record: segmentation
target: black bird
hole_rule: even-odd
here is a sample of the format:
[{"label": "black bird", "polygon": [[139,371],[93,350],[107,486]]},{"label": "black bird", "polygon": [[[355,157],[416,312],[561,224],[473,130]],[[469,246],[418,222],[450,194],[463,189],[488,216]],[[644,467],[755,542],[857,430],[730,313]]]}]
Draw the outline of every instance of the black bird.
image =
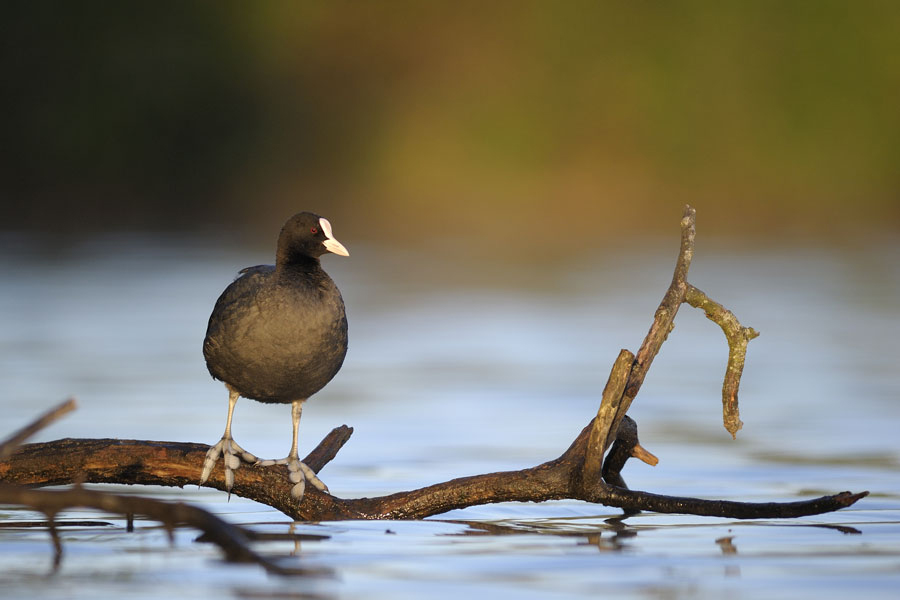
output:
[{"label": "black bird", "polygon": [[652,466],[658,465],[658,458],[640,445],[638,435],[636,423],[631,417],[624,415],[618,429],[615,440],[602,466],[602,476],[605,482],[611,485],[629,489],[620,473],[626,462],[629,458],[634,457]]},{"label": "black bird", "polygon": [[[200,484],[206,481],[219,457],[223,456],[226,489],[231,492],[235,471],[243,461],[262,465],[286,464],[294,484],[291,493],[298,501],[302,499],[307,480],[325,492],[327,488],[310,468],[299,460],[297,438],[303,403],[327,384],[341,368],[347,349],[347,322],[343,300],[337,286],[321,267],[319,257],[328,252],[349,257],[348,250],[334,238],[329,220],[312,213],[302,212],[291,217],[282,228],[278,239],[275,265],[261,265],[242,269],[239,277],[226,288],[217,301],[209,320],[203,351],[208,369],[213,378],[223,381],[229,391],[229,405],[225,431],[221,440],[207,452]],[[285,459],[261,461],[238,445],[231,437],[231,423],[235,405],[239,396],[267,403],[292,404],[293,437],[290,452]]]}]

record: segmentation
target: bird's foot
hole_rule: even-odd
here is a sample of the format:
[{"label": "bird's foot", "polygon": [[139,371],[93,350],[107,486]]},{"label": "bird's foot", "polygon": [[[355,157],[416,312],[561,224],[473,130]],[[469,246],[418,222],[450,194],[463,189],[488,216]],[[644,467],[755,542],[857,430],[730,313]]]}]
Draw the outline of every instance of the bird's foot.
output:
[{"label": "bird's foot", "polygon": [[304,494],[307,481],[319,490],[327,493],[329,488],[321,481],[312,469],[296,457],[290,456],[285,458],[276,460],[265,460],[257,461],[257,465],[261,466],[282,465],[287,465],[291,482],[295,484],[291,490],[291,496],[299,502],[302,500]]},{"label": "bird's foot", "polygon": [[242,460],[250,464],[254,464],[259,461],[256,456],[246,451],[230,437],[224,437],[208,450],[201,475],[200,486],[206,482],[220,456],[222,456],[226,491],[229,495],[234,483],[234,471],[238,469]]}]

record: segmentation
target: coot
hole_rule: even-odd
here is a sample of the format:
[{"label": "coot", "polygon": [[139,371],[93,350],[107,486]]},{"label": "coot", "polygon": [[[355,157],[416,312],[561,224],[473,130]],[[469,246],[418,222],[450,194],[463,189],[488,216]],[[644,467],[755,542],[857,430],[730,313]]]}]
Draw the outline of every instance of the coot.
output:
[{"label": "coot", "polygon": [[[265,465],[286,464],[294,484],[291,493],[298,501],[302,499],[307,480],[325,492],[327,488],[310,468],[299,460],[297,437],[303,403],[328,383],[340,369],[347,351],[347,323],[343,301],[337,286],[321,267],[319,257],[328,252],[349,257],[348,250],[334,238],[329,220],[309,212],[302,212],[291,217],[282,229],[278,238],[275,266],[261,265],[242,269],[239,277],[226,288],[217,301],[209,320],[203,351],[210,374],[225,383],[229,393],[228,414],[223,438],[208,451],[201,476],[201,484],[206,481],[219,457],[223,456],[226,489],[231,492],[235,471],[243,461]],[[231,423],[235,405],[239,396],[267,403],[292,404],[293,437],[290,452],[285,459],[261,461],[238,445],[231,437]]]}]

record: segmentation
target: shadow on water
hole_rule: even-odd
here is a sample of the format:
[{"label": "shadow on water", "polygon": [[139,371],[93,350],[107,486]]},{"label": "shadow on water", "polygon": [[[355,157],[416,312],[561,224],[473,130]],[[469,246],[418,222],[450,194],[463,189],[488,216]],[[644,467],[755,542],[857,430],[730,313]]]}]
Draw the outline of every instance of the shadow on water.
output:
[{"label": "shadow on water", "polygon": [[[635,516],[603,518],[602,523],[595,523],[596,519],[588,519],[591,523],[578,523],[585,518],[540,520],[512,522],[494,521],[446,521],[467,525],[468,530],[450,535],[489,535],[493,536],[516,535],[530,535],[534,534],[566,537],[587,538],[587,545],[593,545],[605,551],[613,550],[618,551],[625,549],[625,542],[638,536],[642,531],[646,532],[661,528],[674,529],[681,527],[702,527],[707,526],[702,524],[681,525],[673,524],[630,524],[626,521]],[[733,523],[734,528],[749,526],[756,527],[805,527],[829,529],[845,534],[862,534],[861,530],[851,526],[831,524],[802,524],[759,522]],[[737,548],[733,545],[734,535],[714,540],[721,547],[724,554],[737,554]]]}]

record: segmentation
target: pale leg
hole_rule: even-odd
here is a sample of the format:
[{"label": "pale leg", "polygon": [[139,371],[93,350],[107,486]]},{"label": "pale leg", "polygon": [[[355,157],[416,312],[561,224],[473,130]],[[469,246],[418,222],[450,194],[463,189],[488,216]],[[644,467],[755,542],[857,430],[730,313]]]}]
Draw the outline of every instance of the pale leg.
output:
[{"label": "pale leg", "polygon": [[237,390],[226,384],[229,391],[229,406],[225,431],[220,441],[208,451],[205,459],[200,481],[201,485],[206,482],[221,454],[222,456],[226,491],[230,494],[234,481],[234,470],[238,469],[242,460],[248,463],[254,463],[258,460],[254,455],[246,451],[233,440],[231,434],[231,424],[235,405],[240,394]]},{"label": "pale leg", "polygon": [[319,479],[314,471],[304,463],[299,460],[298,445],[298,433],[303,404],[306,399],[293,401],[292,406],[292,417],[293,427],[292,444],[289,454],[286,458],[277,460],[263,460],[256,463],[262,466],[281,464],[287,465],[290,475],[290,480],[295,484],[291,490],[291,495],[299,502],[303,497],[307,480],[321,491],[329,491],[324,483]]}]

